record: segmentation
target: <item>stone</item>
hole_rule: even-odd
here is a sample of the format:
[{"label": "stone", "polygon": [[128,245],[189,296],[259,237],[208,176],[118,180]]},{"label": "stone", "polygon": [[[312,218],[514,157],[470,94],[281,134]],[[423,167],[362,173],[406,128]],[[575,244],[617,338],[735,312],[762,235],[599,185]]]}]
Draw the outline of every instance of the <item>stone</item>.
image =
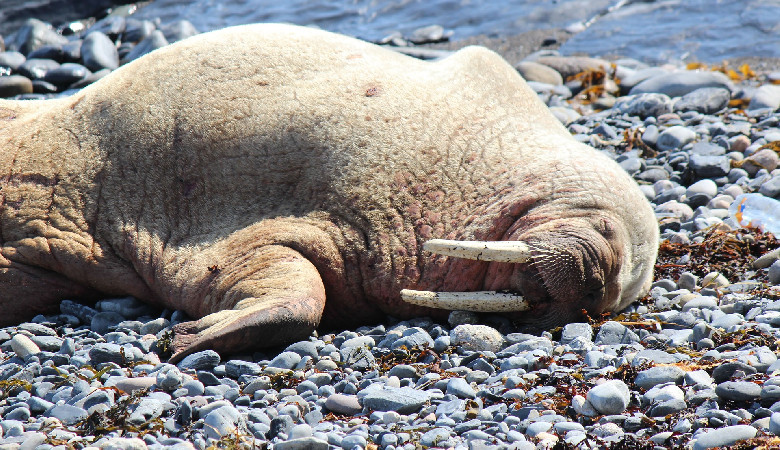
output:
[{"label": "stone", "polygon": [[462,378],[457,377],[453,377],[448,380],[446,390],[446,394],[454,395],[459,398],[465,399],[467,398],[472,399],[476,397],[476,392],[466,380]]},{"label": "stone", "polygon": [[642,371],[638,373],[635,379],[635,385],[643,389],[649,389],[657,385],[671,382],[679,384],[683,381],[685,373],[682,369],[676,366],[657,366]]},{"label": "stone", "polygon": [[423,405],[430,400],[430,393],[413,389],[408,387],[397,388],[387,387],[373,390],[363,397],[363,405],[373,411],[395,411],[401,414],[407,414],[418,411]]},{"label": "stone", "polygon": [[54,46],[61,46],[67,43],[68,40],[55,31],[50,25],[38,19],[29,18],[15,34],[13,40],[5,43],[10,50],[16,50],[24,54],[28,54],[39,48],[49,45]]},{"label": "stone", "polygon": [[85,67],[92,71],[97,71],[103,69],[113,70],[119,67],[119,59],[117,49],[113,41],[105,34],[99,31],[92,31],[84,39],[81,48],[81,60]]},{"label": "stone", "polygon": [[763,85],[754,91],[748,106],[747,110],[769,109],[773,111],[780,108],[780,86],[774,85]]},{"label": "stone", "polygon": [[339,394],[337,393],[329,396],[326,400],[324,405],[326,409],[338,414],[343,414],[351,416],[356,415],[362,412],[362,407],[360,404],[356,395]]},{"label": "stone", "polygon": [[180,387],[184,379],[182,374],[177,367],[169,364],[163,364],[161,368],[156,373],[156,384],[162,389],[168,391],[172,391]]},{"label": "stone", "polygon": [[746,170],[751,177],[754,177],[759,170],[765,169],[770,172],[776,169],[779,165],[780,159],[775,151],[767,148],[767,149],[758,150],[757,152],[747,157],[742,161],[740,163],[740,168]]},{"label": "stone", "polygon": [[730,380],[738,371],[745,375],[750,375],[757,372],[756,368],[744,363],[734,361],[736,362],[725,362],[718,365],[713,369],[712,374],[713,381],[716,383],[720,383]]},{"label": "stone", "polygon": [[264,372],[262,368],[259,364],[252,362],[240,360],[230,360],[225,363],[225,369],[226,373],[229,377],[237,379],[243,375],[249,375],[256,376]]},{"label": "stone", "polygon": [[268,367],[274,367],[284,369],[293,369],[301,360],[301,355],[295,352],[285,351],[276,356],[268,363]]},{"label": "stone", "polygon": [[525,80],[545,83],[553,85],[559,85],[563,84],[563,79],[560,73],[554,69],[546,65],[531,61],[522,61],[515,66],[515,68]]},{"label": "stone", "polygon": [[609,380],[590,389],[587,394],[587,399],[596,410],[602,414],[620,414],[626,409],[630,401],[630,392],[625,383],[619,380]]},{"label": "stone", "polygon": [[163,33],[159,30],[154,30],[147,36],[130,50],[121,60],[121,64],[124,64],[140,57],[152,51],[166,46],[169,44]]},{"label": "stone", "polygon": [[242,416],[236,408],[229,404],[226,404],[210,411],[204,418],[204,428],[206,436],[210,438],[219,440],[224,436],[235,433],[236,429],[241,429],[243,424]]},{"label": "stone", "polygon": [[73,425],[87,418],[88,413],[85,409],[71,405],[65,404],[60,405],[55,405],[44,414],[47,417],[53,417],[58,419],[65,425]]},{"label": "stone", "polygon": [[276,450],[328,450],[329,446],[328,442],[324,440],[309,436],[310,437],[306,437],[291,439],[275,443],[273,447]]},{"label": "stone", "polygon": [[156,377],[146,376],[141,377],[127,378],[121,379],[116,381],[114,385],[115,386],[122,391],[129,393],[134,391],[146,389],[152,386],[156,383]]},{"label": "stone", "polygon": [[51,70],[47,71],[44,77],[45,81],[59,87],[66,87],[86,77],[91,74],[90,70],[80,64],[74,63],[64,63],[58,67]]},{"label": "stone", "polygon": [[729,89],[714,87],[706,87],[697,89],[679,98],[674,104],[674,110],[683,112],[686,111],[694,111],[709,115],[713,114],[727,107],[731,96]]},{"label": "stone", "polygon": [[10,342],[11,348],[16,354],[19,358],[24,359],[29,356],[37,354],[41,351],[39,347],[28,337],[22,334],[15,334]]},{"label": "stone", "polygon": [[589,69],[594,70],[601,70],[607,72],[611,70],[612,64],[606,60],[595,58],[580,56],[542,56],[535,59],[535,62],[545,65],[554,69],[561,74],[564,80],[570,77],[585,71]]},{"label": "stone", "polygon": [[451,345],[460,347],[467,350],[478,351],[485,351],[498,352],[503,346],[505,342],[503,335],[494,328],[484,325],[475,325],[465,324],[456,326],[450,333],[450,337]]},{"label": "stone", "polygon": [[757,433],[757,429],[749,425],[734,425],[708,431],[699,435],[693,445],[693,450],[703,450],[712,448],[729,446],[739,441],[747,439],[752,439]]},{"label": "stone", "polygon": [[26,58],[22,53],[15,51],[5,51],[0,53],[0,67],[8,68],[15,71],[25,62]]},{"label": "stone", "polygon": [[646,93],[660,93],[668,95],[670,97],[681,97],[694,91],[701,88],[712,87],[731,90],[732,84],[726,75],[716,72],[679,71],[670,73],[655,75],[637,84],[630,91],[631,95]]},{"label": "stone", "polygon": [[607,345],[626,344],[636,343],[640,341],[639,337],[632,331],[620,323],[612,321],[608,321],[602,324],[596,337],[595,342],[597,344]]},{"label": "stone", "polygon": [[619,98],[613,107],[613,109],[623,114],[627,114],[631,116],[637,116],[643,119],[650,117],[655,117],[672,112],[673,106],[672,98],[664,94],[652,93],[627,96]]},{"label": "stone", "polygon": [[146,443],[142,439],[138,438],[112,437],[101,443],[100,446],[101,450],[145,450],[148,448]]},{"label": "stone", "polygon": [[89,351],[89,356],[93,366],[101,363],[112,362],[121,365],[126,362],[126,353],[123,352],[121,345],[110,343],[96,343]]},{"label": "stone", "polygon": [[28,94],[33,92],[33,82],[27,77],[20,75],[10,75],[8,76],[0,76],[0,97],[4,97],[6,98],[18,95]]},{"label": "stone", "polygon": [[717,385],[715,391],[719,398],[724,400],[739,401],[752,401],[761,397],[761,388],[758,384],[746,381],[727,381]]},{"label": "stone", "polygon": [[116,312],[108,311],[110,312],[98,312],[91,317],[90,328],[95,332],[99,334],[104,334],[108,332],[119,323],[125,320],[124,316]]},{"label": "stone", "polygon": [[659,150],[677,150],[696,139],[696,132],[686,127],[677,125],[668,128],[662,132],[660,134],[656,143]]}]

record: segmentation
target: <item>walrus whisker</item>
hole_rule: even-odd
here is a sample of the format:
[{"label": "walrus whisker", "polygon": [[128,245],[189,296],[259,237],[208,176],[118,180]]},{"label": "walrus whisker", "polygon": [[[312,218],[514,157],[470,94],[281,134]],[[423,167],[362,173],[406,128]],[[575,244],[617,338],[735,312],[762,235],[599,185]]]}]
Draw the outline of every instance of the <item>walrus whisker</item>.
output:
[{"label": "walrus whisker", "polygon": [[442,255],[475,260],[515,263],[523,263],[528,261],[532,255],[532,251],[526,243],[518,241],[463,241],[439,239],[432,239],[424,243],[423,249],[430,252]]},{"label": "walrus whisker", "polygon": [[498,312],[525,311],[531,308],[521,295],[491,291],[463,292],[438,292],[403,289],[400,294],[403,301],[420,306],[452,310],[460,310],[476,312]]}]

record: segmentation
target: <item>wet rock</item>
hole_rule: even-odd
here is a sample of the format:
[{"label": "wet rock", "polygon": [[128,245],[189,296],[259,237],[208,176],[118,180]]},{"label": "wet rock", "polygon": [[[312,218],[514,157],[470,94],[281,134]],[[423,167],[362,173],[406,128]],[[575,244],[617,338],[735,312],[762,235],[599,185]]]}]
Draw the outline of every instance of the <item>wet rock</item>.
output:
[{"label": "wet rock", "polygon": [[81,56],[83,64],[91,71],[97,71],[103,69],[115,70],[119,65],[119,59],[117,49],[113,42],[106,35],[101,32],[95,31],[86,36],[81,47]]},{"label": "wet rock", "polygon": [[731,96],[730,90],[716,87],[705,87],[693,91],[679,98],[674,104],[674,110],[682,112],[687,111],[694,111],[706,114],[713,114],[727,107]]},{"label": "wet rock", "polygon": [[13,36],[13,39],[6,42],[7,49],[16,50],[26,55],[35,50],[46,45],[57,46],[61,46],[68,42],[66,38],[60,35],[48,24],[33,18],[29,18]]},{"label": "wet rock", "polygon": [[154,30],[145,38],[141,41],[126,55],[121,60],[121,65],[136,59],[152,51],[166,46],[169,44],[162,32],[159,30]]}]

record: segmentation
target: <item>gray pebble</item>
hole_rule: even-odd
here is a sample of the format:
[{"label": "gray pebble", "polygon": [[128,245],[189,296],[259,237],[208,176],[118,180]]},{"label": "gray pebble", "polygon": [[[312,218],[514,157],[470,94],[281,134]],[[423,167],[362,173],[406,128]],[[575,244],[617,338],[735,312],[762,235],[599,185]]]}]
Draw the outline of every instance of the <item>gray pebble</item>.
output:
[{"label": "gray pebble", "polygon": [[696,111],[705,114],[713,114],[727,107],[731,96],[730,90],[716,87],[706,87],[697,89],[679,98],[674,104],[674,111]]},{"label": "gray pebble", "polygon": [[627,96],[619,98],[613,108],[623,114],[627,114],[631,116],[637,116],[643,119],[650,116],[655,117],[672,112],[673,107],[673,103],[670,97],[664,94],[658,93],[643,93],[643,94]]},{"label": "gray pebble", "polygon": [[276,356],[269,362],[268,367],[272,367],[284,369],[293,369],[301,360],[301,355],[295,352],[288,351],[284,351]]},{"label": "gray pebble", "polygon": [[212,350],[206,350],[191,354],[180,361],[176,366],[183,370],[188,369],[200,370],[207,369],[205,370],[211,369],[220,364],[221,359],[218,353]]},{"label": "gray pebble", "polygon": [[0,97],[12,97],[18,95],[33,93],[33,82],[27,77],[20,75],[10,75],[6,76],[0,76]]},{"label": "gray pebble", "polygon": [[421,406],[430,399],[430,394],[425,391],[421,391],[406,387],[399,388],[383,387],[384,388],[372,390],[363,397],[363,405],[374,411],[395,411],[401,414],[407,414],[419,410]]},{"label": "gray pebble", "polygon": [[84,39],[81,48],[81,56],[83,64],[91,71],[97,71],[103,69],[115,70],[119,65],[119,60],[117,48],[107,35],[99,31],[92,31]]},{"label": "gray pebble", "polygon": [[661,132],[657,140],[656,145],[660,150],[675,150],[680,148],[693,141],[696,137],[695,131],[683,126],[673,126]]},{"label": "gray pebble", "polygon": [[121,59],[121,63],[124,64],[140,57],[152,51],[166,46],[169,44],[164,35],[160,30],[154,30],[140,42],[134,46],[130,52]]},{"label": "gray pebble", "polygon": [[620,323],[612,321],[608,321],[602,324],[595,339],[595,343],[603,345],[628,344],[637,343],[640,341],[639,337],[632,331]]},{"label": "gray pebble", "polygon": [[642,371],[638,373],[635,380],[635,384],[642,389],[648,389],[661,384],[665,384],[671,382],[679,384],[682,382],[685,372],[680,368],[676,366],[656,366]]},{"label": "gray pebble", "polygon": [[630,392],[625,383],[619,380],[609,380],[590,389],[587,394],[587,400],[598,411],[603,414],[620,414],[626,409],[630,401]]},{"label": "gray pebble", "polygon": [[774,111],[780,108],[780,86],[774,85],[764,85],[755,90],[748,106],[748,110],[752,110],[769,109]]},{"label": "gray pebble", "polygon": [[746,381],[727,381],[717,385],[715,391],[718,396],[719,397],[725,400],[740,401],[751,401],[757,399],[761,396],[761,388],[758,384]]},{"label": "gray pebble", "polygon": [[338,394],[329,395],[324,404],[325,408],[338,414],[353,415],[359,414],[362,410],[362,407],[359,402],[357,396],[354,395]]},{"label": "gray pebble", "polygon": [[670,73],[657,75],[649,78],[639,83],[631,89],[630,94],[633,95],[645,93],[660,93],[668,95],[670,97],[680,97],[702,88],[709,87],[713,87],[731,90],[732,84],[728,78],[724,74],[715,72],[678,71]]},{"label": "gray pebble", "polygon": [[28,337],[22,334],[15,334],[10,342],[11,348],[17,355],[20,358],[24,359],[28,356],[34,355],[40,353],[40,348]]},{"label": "gray pebble", "polygon": [[88,412],[82,408],[66,404],[56,405],[47,411],[44,415],[48,417],[54,417],[60,420],[65,425],[73,425],[84,419],[88,416]]},{"label": "gray pebble", "polygon": [[748,439],[752,439],[757,433],[757,429],[748,425],[735,425],[707,431],[698,436],[693,446],[693,450],[703,450],[715,447],[722,447],[729,446],[741,440]]}]

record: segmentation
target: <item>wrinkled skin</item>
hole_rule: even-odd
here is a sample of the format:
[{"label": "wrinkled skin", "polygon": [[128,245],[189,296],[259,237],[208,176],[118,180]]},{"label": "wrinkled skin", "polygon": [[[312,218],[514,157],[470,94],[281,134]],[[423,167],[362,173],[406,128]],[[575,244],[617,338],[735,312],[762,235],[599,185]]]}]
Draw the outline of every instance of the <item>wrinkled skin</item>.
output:
[{"label": "wrinkled skin", "polygon": [[[512,318],[546,327],[578,319],[583,308],[594,314],[623,307],[647,291],[656,254],[657,230],[651,209],[634,182],[609,158],[573,140],[513,69],[494,53],[474,46],[438,62],[423,62],[340,35],[284,25],[253,25],[199,35],[144,56],[69,98],[43,101],[0,101],[0,319],[0,325],[14,324],[38,314],[56,311],[60,299],[131,295],[155,305],[182,309],[197,320],[176,326],[174,361],[207,347],[228,353],[305,338],[317,325],[342,326],[379,319],[385,313],[398,317],[447,314],[402,303],[398,292],[404,288],[439,291],[509,290],[523,293],[533,308]],[[532,261],[520,264],[475,261],[435,255],[422,250],[422,243],[431,238],[527,241],[535,249]]]}]

